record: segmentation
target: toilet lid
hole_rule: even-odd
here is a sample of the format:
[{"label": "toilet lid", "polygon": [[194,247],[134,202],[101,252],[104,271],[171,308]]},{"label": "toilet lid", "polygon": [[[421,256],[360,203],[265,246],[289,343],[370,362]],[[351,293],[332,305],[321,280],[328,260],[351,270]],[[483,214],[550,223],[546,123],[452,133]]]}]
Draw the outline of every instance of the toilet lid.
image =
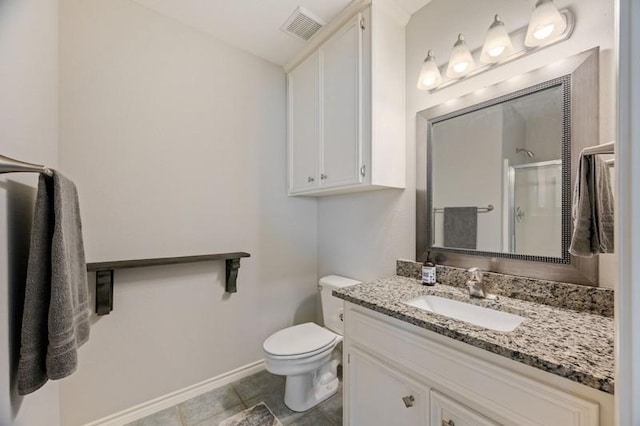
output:
[{"label": "toilet lid", "polygon": [[299,355],[318,351],[332,344],[339,336],[332,332],[314,323],[305,323],[284,329],[275,333],[265,340],[263,347],[266,352],[273,355],[278,356]]}]

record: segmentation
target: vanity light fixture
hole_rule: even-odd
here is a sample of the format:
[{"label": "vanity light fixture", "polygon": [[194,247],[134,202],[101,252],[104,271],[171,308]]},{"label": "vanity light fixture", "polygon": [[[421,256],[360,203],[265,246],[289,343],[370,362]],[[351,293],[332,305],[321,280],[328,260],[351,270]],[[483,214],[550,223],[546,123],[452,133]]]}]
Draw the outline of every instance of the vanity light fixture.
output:
[{"label": "vanity light fixture", "polygon": [[535,47],[543,45],[555,39],[563,33],[564,33],[567,27],[567,21],[565,17],[556,7],[552,0],[538,0],[535,5],[527,31],[524,44],[528,47]]},{"label": "vanity light fixture", "polygon": [[[470,52],[462,34],[459,34],[448,63],[438,66],[431,49],[421,68],[417,84],[418,89],[434,92],[447,87],[515,60],[535,51],[545,48],[570,38],[575,26],[575,15],[568,9],[558,10],[552,0],[537,0],[528,25],[508,33],[503,22],[497,13],[486,35],[484,45]],[[479,61],[477,66],[475,60]],[[442,77],[444,73],[447,78]]]},{"label": "vanity light fixture", "polygon": [[504,23],[496,13],[493,22],[489,28],[483,46],[480,58],[481,61],[485,63],[495,63],[511,55],[513,51],[513,46],[509,35],[505,28]]},{"label": "vanity light fixture", "polygon": [[421,90],[427,90],[438,86],[442,81],[442,77],[437,64],[435,61],[435,56],[433,50],[429,50],[426,58],[425,59],[420,72],[417,85],[417,88]]},{"label": "vanity light fixture", "polygon": [[459,34],[456,42],[454,45],[450,58],[446,74],[450,78],[459,78],[464,76],[471,72],[475,66],[474,60],[462,34]]}]

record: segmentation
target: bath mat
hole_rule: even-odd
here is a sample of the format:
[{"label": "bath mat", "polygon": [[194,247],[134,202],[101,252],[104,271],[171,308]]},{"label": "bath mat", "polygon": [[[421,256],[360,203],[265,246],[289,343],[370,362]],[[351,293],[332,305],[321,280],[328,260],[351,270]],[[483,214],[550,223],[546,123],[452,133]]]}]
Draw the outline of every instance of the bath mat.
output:
[{"label": "bath mat", "polygon": [[265,403],[261,402],[256,405],[241,412],[219,423],[219,426],[282,426],[282,424]]}]

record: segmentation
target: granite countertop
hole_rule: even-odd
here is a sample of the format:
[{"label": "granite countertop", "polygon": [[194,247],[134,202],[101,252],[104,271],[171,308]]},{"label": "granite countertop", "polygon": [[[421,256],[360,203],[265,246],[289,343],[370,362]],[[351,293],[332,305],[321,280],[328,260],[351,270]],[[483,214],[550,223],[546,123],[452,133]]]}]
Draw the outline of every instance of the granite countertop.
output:
[{"label": "granite countertop", "polygon": [[[612,318],[590,313],[573,311],[532,302],[500,296],[495,300],[470,298],[467,292],[460,288],[441,284],[432,287],[424,286],[417,279],[395,276],[332,291],[335,296],[347,301],[508,358],[611,394],[614,394],[614,322]],[[435,295],[515,314],[525,317],[525,321],[512,332],[498,332],[409,306],[402,303],[420,295]]]}]

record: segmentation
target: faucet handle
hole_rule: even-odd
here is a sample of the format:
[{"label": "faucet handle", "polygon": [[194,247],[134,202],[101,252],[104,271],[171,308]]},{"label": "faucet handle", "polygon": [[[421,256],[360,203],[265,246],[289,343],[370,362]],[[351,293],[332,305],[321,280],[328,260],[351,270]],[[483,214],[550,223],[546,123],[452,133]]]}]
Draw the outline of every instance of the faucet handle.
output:
[{"label": "faucet handle", "polygon": [[481,281],[483,277],[483,273],[480,269],[476,267],[472,267],[467,271],[470,275],[470,279],[476,281]]}]

